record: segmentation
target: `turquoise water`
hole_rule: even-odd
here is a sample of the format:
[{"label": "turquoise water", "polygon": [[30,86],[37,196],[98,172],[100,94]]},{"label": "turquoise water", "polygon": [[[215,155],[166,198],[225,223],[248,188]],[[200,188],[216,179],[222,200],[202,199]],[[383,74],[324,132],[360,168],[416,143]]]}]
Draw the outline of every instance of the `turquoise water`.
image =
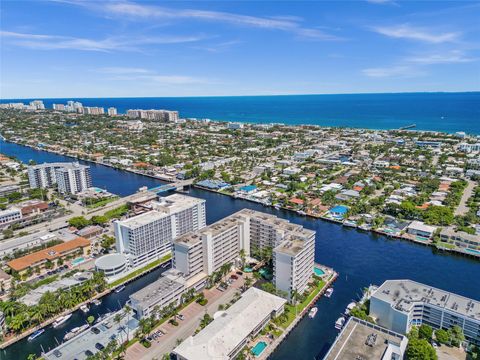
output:
[{"label": "turquoise water", "polygon": [[267,346],[267,345],[264,341],[260,341],[262,342],[258,342],[252,349],[251,352],[254,356],[258,356],[261,355],[261,354]]},{"label": "turquoise water", "polygon": [[82,257],[72,260],[71,264],[74,266],[78,265],[79,264],[84,262],[86,260]]},{"label": "turquoise water", "polygon": [[249,267],[246,267],[242,270],[245,272],[250,273],[254,270],[253,269]]},{"label": "turquoise water", "polygon": [[[466,93],[407,93],[316,95],[211,97],[104,98],[43,99],[46,107],[51,109],[53,103],[65,103],[69,100],[77,100],[88,106],[116,107],[120,113],[124,113],[129,109],[165,109],[178,110],[181,117],[209,118],[214,120],[262,123],[311,124],[324,126],[390,129],[409,125],[415,123],[417,129],[449,132],[464,131],[480,135],[480,92],[468,92]],[[0,102],[26,102],[31,99],[2,99]]]},{"label": "turquoise water", "polygon": [[467,249],[469,248],[465,249],[465,251],[475,254],[480,254],[480,251],[473,249]]},{"label": "turquoise water", "polygon": [[325,273],[322,269],[315,267],[314,270],[315,275],[319,276],[323,276]]}]

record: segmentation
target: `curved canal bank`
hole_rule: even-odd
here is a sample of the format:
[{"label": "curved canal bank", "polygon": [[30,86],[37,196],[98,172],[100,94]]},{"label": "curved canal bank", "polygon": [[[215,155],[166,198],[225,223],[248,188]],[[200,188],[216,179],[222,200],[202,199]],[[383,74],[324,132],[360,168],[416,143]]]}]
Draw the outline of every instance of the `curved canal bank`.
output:
[{"label": "curved canal bank", "polygon": [[[313,359],[326,350],[337,334],[334,325],[335,321],[352,299],[356,299],[361,293],[362,289],[372,283],[379,284],[387,279],[406,278],[422,282],[469,297],[480,299],[480,265],[477,260],[440,252],[432,248],[409,242],[396,240],[370,233],[366,233],[329,222],[301,216],[289,211],[277,210],[244,200],[237,199],[193,188],[189,195],[205,199],[207,203],[207,223],[211,223],[243,208],[250,208],[274,214],[316,231],[316,256],[315,261],[333,268],[338,272],[339,276],[335,283],[335,292],[330,299],[320,298],[317,304],[318,312],[314,319],[304,318],[270,357],[275,360],[297,358],[300,353],[304,359]],[[124,196],[132,193],[142,186],[152,187],[162,183],[158,180],[96,164],[91,164],[93,182],[96,186],[105,187],[111,192]],[[68,330],[85,322],[86,316],[78,310],[64,327],[50,331],[51,327],[35,341],[30,343],[25,339],[0,352],[0,359],[24,359],[30,353],[41,353],[40,343],[46,348],[55,346],[55,337],[59,341]],[[71,158],[33,149],[28,147],[0,141],[0,152],[26,162],[32,159],[38,162],[71,161]],[[155,271],[127,285],[126,290],[118,294],[113,293],[106,296],[99,308],[107,307],[114,311],[128,299],[128,295],[158,278],[160,271]],[[97,311],[94,306],[92,311]]]}]

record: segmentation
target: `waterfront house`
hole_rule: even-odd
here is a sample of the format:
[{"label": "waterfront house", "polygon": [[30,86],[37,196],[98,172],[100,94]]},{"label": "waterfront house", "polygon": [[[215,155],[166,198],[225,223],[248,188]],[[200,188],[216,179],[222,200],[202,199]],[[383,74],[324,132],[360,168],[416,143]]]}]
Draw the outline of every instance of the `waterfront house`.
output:
[{"label": "waterfront house", "polygon": [[407,233],[408,233],[415,236],[420,240],[427,240],[432,238],[437,228],[434,226],[427,225],[420,221],[414,221],[409,224],[407,228]]},{"label": "waterfront house", "polygon": [[360,197],[360,195],[358,191],[354,190],[345,190],[335,196],[336,199],[339,200],[348,201],[346,200],[356,199]]},{"label": "waterfront house", "polygon": [[[448,227],[442,229],[440,233],[440,237],[441,241],[449,243],[454,244],[459,247],[463,248],[467,248],[476,250],[480,250],[480,235],[476,234],[470,234],[463,231],[455,231],[453,227]],[[480,251],[478,253],[480,256]]]},{"label": "waterfront house", "polygon": [[343,219],[346,215],[348,211],[348,206],[338,205],[329,210],[329,213],[332,217],[340,219]]}]

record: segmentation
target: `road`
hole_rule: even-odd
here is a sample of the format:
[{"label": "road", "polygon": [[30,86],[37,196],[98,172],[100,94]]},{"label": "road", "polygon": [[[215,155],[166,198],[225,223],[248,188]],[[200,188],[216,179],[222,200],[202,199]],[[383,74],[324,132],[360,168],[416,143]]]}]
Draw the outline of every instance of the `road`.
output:
[{"label": "road", "polygon": [[476,184],[477,183],[471,180],[467,180],[468,184],[464,191],[459,205],[455,211],[455,216],[468,214],[469,209],[467,203],[468,199],[472,196],[474,188],[475,188]]},{"label": "road", "polygon": [[206,312],[211,316],[218,311],[219,304],[226,304],[233,298],[235,294],[244,283],[243,277],[239,277],[225,292],[221,292],[215,288],[204,291],[205,296],[208,300],[208,304],[204,307],[195,302],[189,305],[179,313],[185,316],[185,320],[179,322],[178,328],[166,322],[157,328],[165,332],[165,335],[152,342],[152,346],[148,349],[139,343],[136,343],[129,348],[126,354],[125,360],[138,360],[142,359],[146,360],[157,359],[161,359],[164,354],[169,353],[177,346],[177,340],[183,340],[194,334],[195,330],[199,327],[200,322]]}]

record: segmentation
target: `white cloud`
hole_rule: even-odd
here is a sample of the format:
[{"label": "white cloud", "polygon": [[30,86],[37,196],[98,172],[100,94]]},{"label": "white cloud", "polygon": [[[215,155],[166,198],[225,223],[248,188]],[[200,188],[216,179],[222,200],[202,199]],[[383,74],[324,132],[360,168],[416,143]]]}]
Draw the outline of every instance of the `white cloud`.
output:
[{"label": "white cloud", "polygon": [[456,32],[433,33],[426,30],[422,28],[416,28],[406,24],[401,25],[389,26],[383,27],[377,27],[373,28],[373,30],[383,35],[394,38],[416,40],[436,44],[448,42],[452,42],[457,40],[460,34]]},{"label": "white cloud", "polygon": [[140,51],[142,45],[157,44],[169,44],[195,42],[204,39],[206,36],[179,36],[141,37],[136,38],[130,37],[111,37],[103,39],[91,39],[66,36],[21,33],[6,31],[0,31],[0,36],[11,42],[13,44],[19,46],[33,49],[48,50],[68,49],[72,50],[93,51],[108,52],[116,50],[125,51]]},{"label": "white cloud", "polygon": [[145,19],[150,18],[155,19],[174,20],[183,19],[222,22],[230,24],[289,32],[301,37],[306,38],[320,40],[338,40],[339,38],[315,28],[304,27],[301,24],[302,19],[298,17],[287,16],[263,17],[244,15],[226,12],[204,10],[192,9],[177,9],[155,6],[139,4],[131,2],[101,2],[65,1],[59,1],[66,3],[86,7],[92,10],[102,12],[108,16],[118,15],[124,18],[139,19]]},{"label": "white cloud", "polygon": [[379,78],[398,77],[411,77],[421,75],[424,73],[417,69],[409,66],[399,65],[398,66],[370,68],[364,69],[362,71],[363,74],[369,77]]},{"label": "white cloud", "polygon": [[449,51],[451,52],[433,54],[423,55],[408,58],[407,61],[411,62],[425,65],[432,64],[460,63],[465,63],[469,62],[476,61],[476,59],[466,56],[463,52],[459,51]]},{"label": "white cloud", "polygon": [[108,74],[143,74],[150,73],[150,71],[146,69],[142,68],[122,67],[103,67],[105,68],[101,68],[94,70],[97,72]]}]

